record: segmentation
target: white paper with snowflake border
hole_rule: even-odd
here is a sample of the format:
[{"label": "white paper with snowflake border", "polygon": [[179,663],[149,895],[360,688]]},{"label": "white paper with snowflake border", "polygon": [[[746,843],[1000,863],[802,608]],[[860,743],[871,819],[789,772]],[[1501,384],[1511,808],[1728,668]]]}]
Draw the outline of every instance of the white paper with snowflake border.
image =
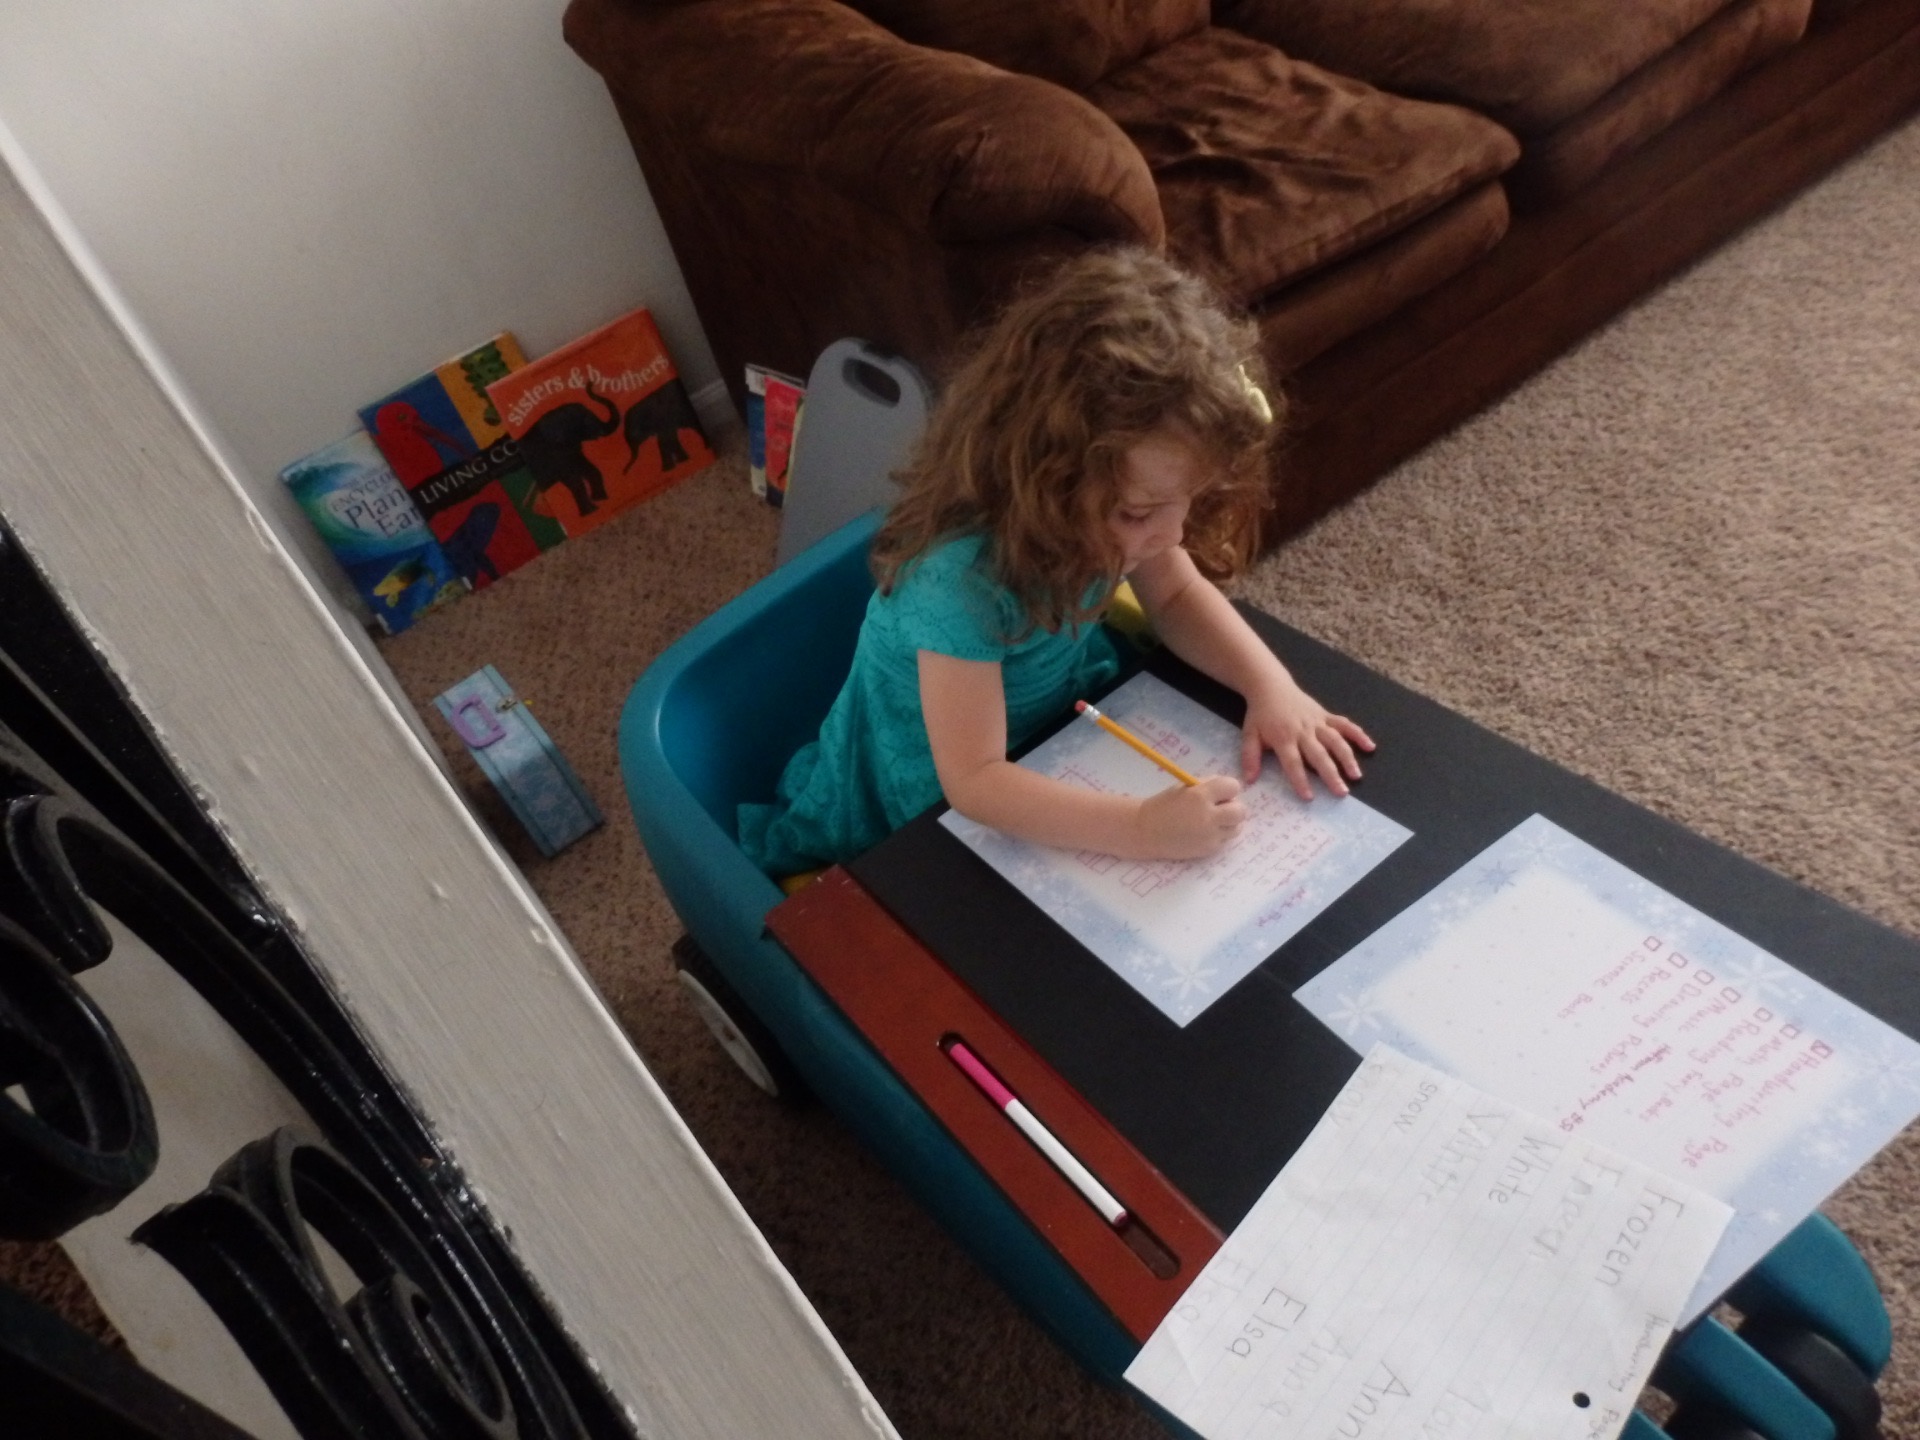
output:
[{"label": "white paper with snowflake border", "polygon": [[[1191,862],[1145,862],[1029,844],[947,811],[941,822],[1045,912],[1178,1025],[1186,1025],[1236,984],[1408,838],[1411,832],[1352,796],[1337,799],[1321,789],[1310,803],[1296,798],[1269,756],[1257,781],[1242,794],[1250,816],[1235,840],[1214,858]],[[1103,711],[1195,775],[1239,774],[1240,730],[1153,675],[1135,675],[1098,702]],[[1093,724],[1072,723],[1022,758],[1021,765],[1072,784],[1111,793],[1146,797],[1176,783],[1154,764]]]},{"label": "white paper with snowflake border", "polygon": [[1539,815],[1530,818],[1296,992],[1297,998],[1361,1054],[1382,1042],[1552,1119],[1564,1133],[1590,1137],[1726,1201],[1738,1212],[1682,1319],[1693,1319],[1920,1112],[1920,1045]]}]

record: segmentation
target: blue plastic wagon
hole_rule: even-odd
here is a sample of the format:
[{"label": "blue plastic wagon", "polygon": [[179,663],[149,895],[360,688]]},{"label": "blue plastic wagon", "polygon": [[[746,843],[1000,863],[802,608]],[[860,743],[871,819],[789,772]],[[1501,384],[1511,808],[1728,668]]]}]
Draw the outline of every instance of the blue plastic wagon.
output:
[{"label": "blue plastic wagon", "polygon": [[[872,584],[865,557],[877,520],[869,514],[830,534],[702,623],[660,657],[634,686],[621,719],[619,746],[625,784],[640,837],[689,938],[677,950],[689,988],[745,1070],[771,1091],[800,1081],[841,1118],[996,1279],[1091,1371],[1117,1381],[1137,1347],[1118,1323],[764,928],[764,917],[784,895],[738,848],[733,825],[738,802],[769,798],[788,756],[812,738],[844,679]],[[1737,1332],[1711,1316],[1674,1339],[1655,1379],[1682,1403],[1667,1431],[1638,1415],[1626,1434],[1648,1440],[1865,1440],[1878,1434],[1879,1401],[1872,1382],[1890,1358],[1891,1332],[1884,1305],[1864,1262],[1839,1230],[1817,1215],[1798,1228],[1728,1298],[1745,1317]]]}]

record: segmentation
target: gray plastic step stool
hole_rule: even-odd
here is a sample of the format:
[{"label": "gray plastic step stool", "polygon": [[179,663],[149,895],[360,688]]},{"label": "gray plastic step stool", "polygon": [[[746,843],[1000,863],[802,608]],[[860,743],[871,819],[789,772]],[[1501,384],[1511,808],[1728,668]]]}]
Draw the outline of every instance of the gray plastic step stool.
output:
[{"label": "gray plastic step stool", "polygon": [[834,342],[822,352],[811,369],[785,500],[775,564],[782,564],[847,521],[871,508],[890,504],[896,492],[890,475],[904,464],[925,425],[932,397],[926,381],[911,363],[851,337]]}]

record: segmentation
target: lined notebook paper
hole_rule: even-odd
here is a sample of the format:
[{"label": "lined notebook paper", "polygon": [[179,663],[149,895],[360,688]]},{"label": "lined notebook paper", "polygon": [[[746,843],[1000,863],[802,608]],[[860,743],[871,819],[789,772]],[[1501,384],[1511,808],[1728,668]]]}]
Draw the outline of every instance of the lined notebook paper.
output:
[{"label": "lined notebook paper", "polygon": [[1383,1046],[1374,1049],[1315,1129],[1127,1369],[1127,1380],[1210,1440],[1363,1435],[1374,1440],[1453,1436],[1604,1440],[1619,1433],[1731,1212],[1723,1203]]}]

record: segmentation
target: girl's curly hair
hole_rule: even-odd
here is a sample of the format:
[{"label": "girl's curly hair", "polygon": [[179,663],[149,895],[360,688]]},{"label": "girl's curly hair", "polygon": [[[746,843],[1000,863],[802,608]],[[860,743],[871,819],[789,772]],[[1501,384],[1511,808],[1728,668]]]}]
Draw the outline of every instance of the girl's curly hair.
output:
[{"label": "girl's curly hair", "polygon": [[1069,260],[1005,308],[976,339],[952,375],[912,459],[898,475],[903,490],[873,543],[873,567],[881,593],[890,593],[907,566],[942,538],[982,531],[998,579],[1020,600],[1032,625],[1051,631],[1098,616],[1125,557],[1105,522],[1119,500],[1121,463],[1131,446],[1162,430],[1186,436],[1206,462],[1206,479],[1193,497],[1183,544],[1204,574],[1225,580],[1246,564],[1256,541],[1258,513],[1270,502],[1265,454],[1275,427],[1253,323],[1228,317],[1207,284],[1151,251],[1129,248],[1095,251]]}]

